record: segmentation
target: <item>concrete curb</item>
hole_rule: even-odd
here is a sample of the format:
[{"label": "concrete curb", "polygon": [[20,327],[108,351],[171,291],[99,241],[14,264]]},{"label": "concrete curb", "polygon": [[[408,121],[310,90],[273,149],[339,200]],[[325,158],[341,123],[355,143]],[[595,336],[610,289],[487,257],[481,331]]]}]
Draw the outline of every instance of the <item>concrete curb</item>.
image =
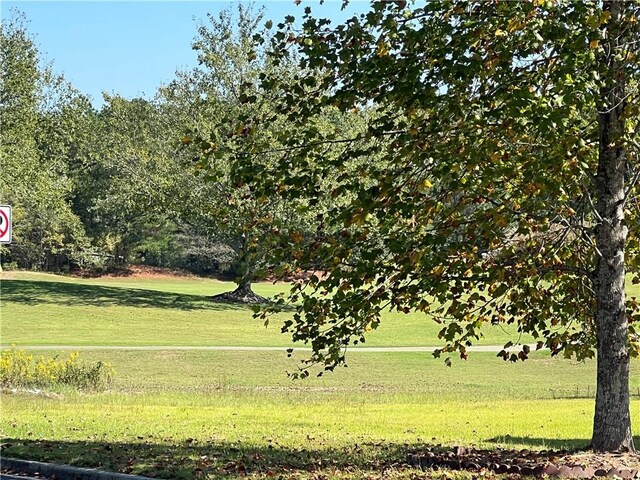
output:
[{"label": "concrete curb", "polygon": [[[45,477],[55,477],[56,480],[160,480],[146,477],[94,469],[81,468],[64,465],[30,461],[3,457],[0,461],[0,467],[4,469],[27,474],[38,474]],[[8,474],[3,474],[3,477],[14,478]]]}]

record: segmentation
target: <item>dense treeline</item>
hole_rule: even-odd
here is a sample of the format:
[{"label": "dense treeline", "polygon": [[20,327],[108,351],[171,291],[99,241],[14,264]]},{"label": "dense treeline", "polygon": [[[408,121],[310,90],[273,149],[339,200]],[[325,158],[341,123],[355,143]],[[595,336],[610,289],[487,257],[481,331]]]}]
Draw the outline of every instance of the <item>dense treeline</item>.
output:
[{"label": "dense treeline", "polygon": [[[151,263],[169,266],[186,266],[191,255],[190,244],[197,244],[200,252],[207,252],[188,234],[190,242],[179,241],[184,229],[164,211],[169,183],[159,184],[163,173],[170,171],[178,158],[172,151],[172,140],[177,136],[165,112],[167,108],[157,100],[129,99],[107,96],[101,109],[96,111],[87,97],[43,64],[33,38],[28,34],[25,17],[15,11],[10,20],[3,22],[1,35],[2,75],[1,91],[2,133],[1,151],[3,172],[0,189],[3,203],[12,205],[14,214],[13,244],[2,248],[2,266],[51,271],[86,269],[108,269],[148,257]],[[206,269],[203,258],[207,256],[200,253],[198,269]]]},{"label": "dense treeline", "polygon": [[[268,254],[280,233],[301,235],[313,228],[318,208],[306,202],[254,197],[250,186],[231,182],[229,172],[238,145],[224,145],[227,134],[218,128],[223,117],[233,132],[243,128],[242,118],[253,113],[250,109],[269,109],[269,98],[246,102],[244,86],[266,71],[290,77],[295,74],[287,64],[272,65],[264,52],[254,50],[253,35],[261,32],[262,15],[241,5],[236,12],[226,11],[200,24],[193,47],[198,53],[200,67],[177,73],[174,81],[160,87],[153,99],[130,99],[105,94],[101,109],[94,108],[89,99],[44,64],[23,15],[16,11],[2,24],[1,39],[2,70],[0,110],[2,116],[0,202],[14,206],[13,244],[2,247],[2,267],[54,271],[107,271],[135,263],[190,270],[199,274],[233,275],[243,289],[250,286],[251,280],[268,272]],[[222,146],[214,168],[203,169],[195,160],[190,138],[198,136]],[[286,130],[286,124],[274,122],[261,133],[263,142],[277,149],[277,132]],[[256,163],[255,169],[268,169],[273,157],[266,152]],[[337,117],[326,122],[327,129],[347,123]]]}]

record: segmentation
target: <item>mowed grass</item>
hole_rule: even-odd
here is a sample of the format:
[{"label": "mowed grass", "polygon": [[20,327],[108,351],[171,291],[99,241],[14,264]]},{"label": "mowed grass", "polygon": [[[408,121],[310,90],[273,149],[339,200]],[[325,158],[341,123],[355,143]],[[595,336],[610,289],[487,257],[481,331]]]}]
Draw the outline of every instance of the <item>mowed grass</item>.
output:
[{"label": "mowed grass", "polygon": [[[278,351],[143,351],[123,350],[82,351],[82,360],[110,362],[117,373],[111,391],[93,395],[65,389],[53,392],[2,392],[1,430],[4,455],[178,479],[223,478],[345,479],[350,478],[452,478],[452,472],[418,472],[404,465],[407,454],[435,445],[468,445],[516,448],[575,448],[588,444],[594,407],[595,362],[577,362],[555,358],[538,351],[525,363],[507,364],[491,353],[472,353],[467,362],[455,361],[451,369],[428,353],[404,352],[389,353],[353,352],[347,356],[349,366],[318,378],[292,382],[285,373],[296,369],[305,352],[295,352],[293,359]],[[12,273],[2,277],[0,310],[2,345],[232,345],[287,346],[290,340],[279,332],[278,322],[266,329],[252,318],[250,309],[212,303],[205,297],[231,288],[232,284],[199,279],[133,280],[124,278],[85,280],[36,274]],[[367,345],[438,345],[437,326],[420,315],[386,314],[380,330],[372,334]],[[633,420],[640,418],[640,365],[634,360],[631,375]],[[483,343],[499,344],[509,338],[508,332],[490,330]],[[259,284],[255,291],[270,296],[287,286]],[[51,356],[63,353],[55,350],[33,353]]]},{"label": "mowed grass", "polygon": [[[322,398],[328,395],[365,396],[368,403],[386,402],[390,397],[429,397],[434,401],[467,398],[478,400],[508,399],[513,400],[538,400],[583,397],[593,397],[595,390],[595,361],[578,362],[551,357],[548,352],[535,352],[527,362],[512,363],[501,360],[493,353],[471,353],[467,361],[455,360],[452,367],[446,367],[441,359],[434,359],[430,353],[414,352],[353,352],[347,354],[347,365],[319,377],[313,376],[306,380],[292,380],[286,373],[296,371],[306,352],[297,352],[289,359],[285,352],[273,351],[135,351],[129,350],[107,351],[81,351],[81,358],[88,362],[107,362],[116,370],[113,391],[132,394],[193,393],[232,393],[240,395],[251,395],[263,393],[306,394],[309,400],[318,395]],[[640,363],[633,361],[631,373],[631,389],[633,394],[640,397]],[[51,351],[39,351],[32,354],[48,356],[67,356],[69,352]]]},{"label": "mowed grass", "polygon": [[[263,346],[292,346],[291,337],[280,332],[282,321],[291,316],[285,312],[272,319],[268,328],[252,317],[253,311],[247,307],[212,302],[206,297],[234,289],[234,283],[199,278],[149,279],[112,278],[104,279],[83,279],[25,272],[7,272],[0,279],[1,344],[6,345],[169,345],[196,346],[208,345]],[[437,334],[442,327],[420,313],[405,314],[396,312],[386,312],[380,327],[368,335],[366,346],[435,346],[443,344]],[[529,337],[519,337],[514,326],[487,327],[478,345],[503,344],[509,340],[532,341]],[[258,283],[254,288],[257,293],[270,297],[287,290],[287,284]]]},{"label": "mowed grass", "polygon": [[[320,378],[297,381],[288,380],[285,371],[295,367],[296,361],[279,352],[161,351],[93,351],[80,354],[85,360],[110,362],[116,370],[116,381],[110,392],[90,395],[63,390],[55,395],[16,393],[2,395],[2,427],[6,455],[112,469],[169,478],[235,478],[247,474],[261,479],[277,475],[286,478],[412,478],[415,472],[402,466],[407,453],[418,452],[427,445],[469,445],[517,448],[573,448],[588,444],[593,413],[593,395],[595,362],[579,363],[553,358],[541,351],[525,364],[507,364],[488,353],[475,353],[468,362],[456,361],[451,369],[424,353],[353,353],[347,367]],[[640,367],[634,362],[631,379],[636,390],[640,385]],[[632,416],[640,417],[640,400],[632,400]]]},{"label": "mowed grass", "polygon": [[[7,397],[3,402],[5,455],[172,478],[198,478],[202,457],[207,460],[204,472],[209,478],[236,477],[248,473],[258,478],[348,478],[355,472],[355,478],[388,478],[384,470],[393,467],[410,479],[412,472],[403,467],[407,453],[418,452],[427,445],[454,444],[537,448],[585,446],[588,442],[593,402],[583,400],[514,401],[445,401],[430,403],[417,398],[412,402],[398,400],[381,403],[323,398],[323,402],[302,402],[288,396],[254,397],[225,395],[174,395],[101,395],[88,400],[80,398],[46,399]],[[639,412],[638,401],[631,406],[635,418]]]}]

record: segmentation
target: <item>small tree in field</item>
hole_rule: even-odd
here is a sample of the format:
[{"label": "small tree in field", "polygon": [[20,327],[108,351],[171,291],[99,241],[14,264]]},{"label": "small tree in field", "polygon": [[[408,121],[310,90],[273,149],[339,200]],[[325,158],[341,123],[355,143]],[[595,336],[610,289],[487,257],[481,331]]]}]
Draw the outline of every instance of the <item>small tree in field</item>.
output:
[{"label": "small tree in field", "polygon": [[[290,85],[266,75],[260,86],[279,95],[280,107],[275,112],[251,119],[247,129],[286,113],[293,127],[282,139],[287,151],[279,165],[256,176],[249,165],[261,149],[259,142],[238,159],[237,175],[255,183],[265,195],[296,195],[331,176],[334,180],[333,197],[341,202],[294,263],[302,269],[313,259],[328,275],[295,286],[290,294],[298,310],[283,329],[314,347],[309,363],[320,363],[330,370],[344,361],[345,347],[379,324],[381,311],[390,307],[403,311],[420,310],[444,326],[440,334],[446,344],[438,353],[455,353],[466,359],[468,346],[478,339],[484,325],[508,323],[538,339],[538,348],[548,347],[552,353],[583,359],[597,355],[597,391],[592,448],[599,451],[634,450],[629,413],[629,361],[639,352],[634,323],[639,319],[636,298],[625,298],[625,275],[638,282],[638,199],[640,4],[618,0],[599,2],[520,2],[448,0],[428,2],[422,8],[407,8],[404,2],[375,2],[369,12],[334,28],[307,9],[300,30],[292,17],[280,24],[272,45],[274,59],[288,59],[294,50],[303,73]],[[329,106],[343,111],[368,110],[368,129],[363,135],[326,137],[310,126]],[[525,345],[513,352],[511,342],[500,355],[509,360],[527,359],[529,347]],[[324,162],[318,153],[328,144],[338,143],[343,147],[342,154]],[[353,164],[380,152],[385,162],[363,163],[354,173]],[[281,245],[283,251],[300,245]]]}]

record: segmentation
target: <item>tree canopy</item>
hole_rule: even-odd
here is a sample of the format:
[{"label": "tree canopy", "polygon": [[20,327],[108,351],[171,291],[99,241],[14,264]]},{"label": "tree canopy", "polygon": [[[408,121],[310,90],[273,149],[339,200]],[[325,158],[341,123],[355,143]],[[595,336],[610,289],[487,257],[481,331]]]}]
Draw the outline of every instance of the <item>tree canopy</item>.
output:
[{"label": "tree canopy", "polygon": [[[253,37],[268,37],[268,31],[261,26],[263,14],[240,4],[236,13],[226,10],[216,17],[210,15],[207,23],[200,26],[193,47],[198,53],[200,66],[192,71],[183,73],[163,91],[169,105],[187,102],[188,106],[177,107],[183,113],[182,124],[188,132],[183,141],[194,149],[198,156],[195,167],[200,179],[192,178],[190,183],[200,187],[188,189],[185,200],[190,206],[185,210],[196,214],[192,221],[231,248],[236,254],[235,269],[239,286],[238,293],[242,299],[251,281],[281,264],[277,246],[282,239],[311,237],[317,223],[316,218],[328,202],[326,187],[314,189],[314,198],[305,195],[264,195],[256,189],[252,182],[238,177],[235,171],[240,165],[236,160],[246,149],[243,138],[253,145],[260,144],[263,150],[253,158],[249,167],[253,172],[268,171],[275,168],[287,134],[292,127],[287,114],[277,113],[270,117],[268,123],[255,124],[250,121],[276,112],[278,98],[259,86],[260,78],[272,77],[285,84],[294,84],[299,67],[294,59],[275,60],[263,45],[256,45]],[[354,132],[361,123],[356,115],[342,115],[335,112],[322,112],[313,127],[327,133],[338,129]],[[332,156],[336,152],[325,150],[323,155]],[[300,252],[286,252],[295,256]]]},{"label": "tree canopy", "polygon": [[[0,114],[2,121],[0,132],[0,159],[3,171],[0,177],[0,199],[14,207],[14,243],[10,250],[3,246],[2,253],[9,251],[11,260],[29,268],[60,268],[72,261],[80,263],[85,261],[89,243],[80,220],[70,207],[68,197],[71,191],[67,166],[69,139],[63,134],[79,125],[80,117],[86,106],[86,99],[68,84],[63,77],[53,74],[50,68],[41,64],[38,50],[26,29],[26,19],[16,11],[2,24],[0,32]],[[79,141],[75,148],[81,148]],[[51,134],[55,131],[62,135]]]},{"label": "tree canopy", "polygon": [[[328,178],[336,179],[330,194],[338,201],[313,238],[281,244],[282,251],[304,252],[292,260],[291,269],[305,269],[313,262],[327,273],[296,285],[280,305],[293,302],[296,312],[284,327],[295,339],[311,343],[313,353],[298,375],[306,376],[316,362],[330,370],[345,361],[346,346],[366,341],[366,332],[377,327],[383,310],[420,311],[443,326],[440,334],[445,344],[436,354],[456,354],[466,360],[468,346],[480,337],[484,325],[508,323],[538,339],[537,348],[548,347],[552,353],[583,359],[598,353],[598,394],[592,446],[600,450],[633,449],[628,408],[628,357],[639,353],[634,323],[639,319],[637,299],[624,297],[625,274],[638,282],[638,115],[640,111],[638,46],[640,7],[637,2],[474,2],[449,0],[428,2],[423,7],[407,7],[405,2],[374,2],[370,11],[335,27],[306,8],[301,29],[291,16],[278,26],[271,43],[274,62],[298,59],[300,73],[288,84],[266,73],[258,86],[280,99],[276,109],[246,119],[246,131],[234,135],[245,146],[233,172],[239,180],[252,181],[263,195],[295,196],[322,188]],[[292,128],[278,139],[284,144],[279,164],[256,173],[251,166],[265,148],[259,140],[249,143],[246,134],[284,114]],[[368,126],[363,134],[323,134],[313,123],[329,109],[367,112]],[[515,339],[499,354],[506,360],[527,359],[531,348]],[[341,145],[341,154],[328,159],[321,154],[327,145]],[[361,161],[380,154],[384,162]],[[279,305],[261,312],[266,318]]]}]

